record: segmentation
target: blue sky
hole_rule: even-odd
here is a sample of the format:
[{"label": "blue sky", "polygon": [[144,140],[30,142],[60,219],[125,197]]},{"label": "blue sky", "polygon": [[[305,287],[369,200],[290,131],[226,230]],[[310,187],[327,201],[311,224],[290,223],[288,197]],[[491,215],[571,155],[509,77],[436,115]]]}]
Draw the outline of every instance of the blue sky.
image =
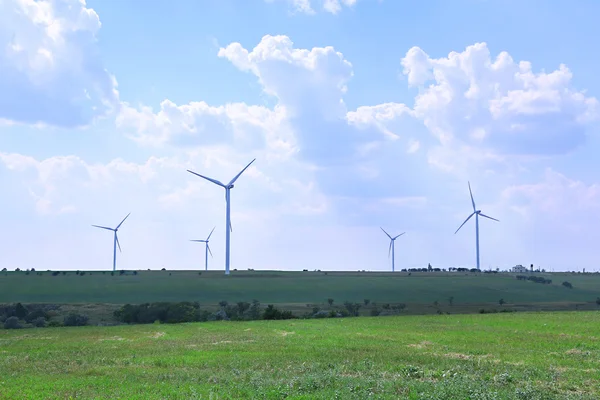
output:
[{"label": "blue sky", "polygon": [[600,14],[600,4],[594,1],[566,2],[472,0],[419,2],[380,0],[225,0],[146,2],[142,7],[138,1],[5,0],[0,3],[0,207],[2,254],[0,268],[99,269],[111,267],[111,233],[93,229],[90,224],[116,225],[130,210],[132,214],[120,231],[122,249],[117,266],[129,269],[161,268],[190,269],[203,267],[203,247],[187,241],[205,237],[214,225],[212,268],[224,268],[224,196],[221,189],[186,172],[187,168],[226,181],[253,158],[258,160],[240,179],[232,193],[232,268],[281,269],[390,270],[383,227],[393,234],[408,232],[396,242],[396,268],[475,265],[474,223],[454,232],[471,211],[467,182],[471,182],[478,207],[501,222],[481,221],[481,259],[483,268],[534,264],[551,270],[596,269],[600,195],[598,176],[600,89],[592,38],[600,34],[594,15]]}]

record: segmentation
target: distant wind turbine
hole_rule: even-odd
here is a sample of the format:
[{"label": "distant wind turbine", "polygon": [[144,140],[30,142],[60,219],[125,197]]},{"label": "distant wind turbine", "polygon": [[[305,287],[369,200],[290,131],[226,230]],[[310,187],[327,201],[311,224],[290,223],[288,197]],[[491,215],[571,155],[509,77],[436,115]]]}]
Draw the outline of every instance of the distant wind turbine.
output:
[{"label": "distant wind turbine", "polygon": [[473,197],[472,192],[470,185],[470,181],[468,183],[473,209],[473,213],[469,215],[469,216],[461,225],[455,232],[455,234],[462,228],[470,218],[474,215],[476,216],[476,253],[477,269],[480,270],[480,261],[479,238],[479,216],[487,218],[499,222],[499,220],[486,215],[481,212],[481,210],[477,210]]},{"label": "distant wind turbine", "polygon": [[95,227],[112,231],[114,232],[114,239],[113,260],[113,271],[116,271],[116,250],[118,245],[120,253],[121,249],[117,234],[118,230],[131,213],[129,213],[117,226],[116,228],[111,228],[103,226],[93,225],[91,226]]},{"label": "distant wind turbine", "polygon": [[209,181],[224,188],[225,189],[226,209],[226,247],[225,274],[228,275],[230,274],[230,232],[232,231],[230,213],[230,191],[234,186],[235,182],[241,175],[255,160],[254,158],[250,163],[239,172],[228,184],[224,184],[217,180],[201,175],[190,170],[186,170],[193,174]]},{"label": "distant wind turbine", "polygon": [[213,228],[213,229],[205,240],[192,240],[190,241],[196,242],[200,242],[205,243],[205,269],[207,272],[208,268],[208,253],[210,252],[211,257],[213,256],[209,246],[209,240],[213,232],[216,227]]},{"label": "distant wind turbine", "polygon": [[390,245],[388,255],[389,258],[391,252],[392,262],[392,270],[394,273],[395,269],[395,240],[399,237],[405,234],[405,232],[402,233],[394,237],[393,237],[386,232],[383,228],[381,228],[384,233],[389,237],[390,241]]}]

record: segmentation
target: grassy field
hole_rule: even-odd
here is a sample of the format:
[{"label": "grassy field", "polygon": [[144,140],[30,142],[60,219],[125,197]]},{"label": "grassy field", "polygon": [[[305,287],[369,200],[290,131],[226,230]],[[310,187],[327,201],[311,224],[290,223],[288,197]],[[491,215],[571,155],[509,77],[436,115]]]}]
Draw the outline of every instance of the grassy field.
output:
[{"label": "grassy field", "polygon": [[[234,271],[229,277],[218,271],[203,272],[200,276],[197,271],[140,271],[138,275],[112,276],[108,273],[96,272],[82,276],[70,272],[66,275],[51,276],[50,272],[43,272],[41,276],[34,273],[27,275],[23,272],[0,273],[0,303],[18,302],[27,303],[109,303],[116,304],[167,301],[195,301],[215,304],[222,300],[232,302],[256,299],[263,303],[284,304],[324,303],[328,297],[340,304],[346,301],[362,302],[365,298],[375,302],[413,303],[430,304],[437,301],[444,304],[452,295],[455,304],[496,303],[501,298],[510,303],[593,302],[600,294],[600,274],[534,274],[554,280],[550,285],[516,280],[514,274],[414,273],[409,276],[407,273],[295,272]],[[570,290],[560,285],[564,281],[572,282],[574,288]]]},{"label": "grassy field", "polygon": [[224,399],[228,398],[353,399],[377,398],[438,399],[599,399],[600,393],[600,312],[564,312],[560,313],[529,313],[481,315],[449,315],[278,321],[222,322],[170,325],[30,329],[17,331],[0,330],[0,399],[86,398],[105,399]]}]

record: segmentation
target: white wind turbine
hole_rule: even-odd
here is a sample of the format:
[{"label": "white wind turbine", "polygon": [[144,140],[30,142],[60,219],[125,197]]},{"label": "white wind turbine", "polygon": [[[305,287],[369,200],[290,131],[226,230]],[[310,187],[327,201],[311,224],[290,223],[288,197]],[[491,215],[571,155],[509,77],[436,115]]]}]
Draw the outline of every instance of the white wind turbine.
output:
[{"label": "white wind turbine", "polygon": [[230,274],[230,232],[232,231],[230,215],[230,191],[234,186],[235,182],[240,176],[255,160],[254,158],[250,163],[237,174],[228,184],[224,184],[217,180],[201,175],[190,170],[186,170],[193,174],[209,181],[224,188],[225,189],[226,209],[226,247],[225,274],[228,275]]},{"label": "white wind turbine", "polygon": [[129,213],[117,226],[116,228],[111,228],[103,226],[93,225],[91,226],[95,227],[112,231],[114,232],[113,261],[113,272],[116,271],[116,249],[118,245],[119,251],[121,251],[121,249],[117,234],[117,232],[120,227],[128,217],[131,214]]},{"label": "white wind turbine", "polygon": [[469,181],[468,183],[473,209],[473,213],[469,215],[469,216],[461,225],[455,232],[455,234],[461,229],[463,225],[465,225],[468,220],[474,215],[476,216],[476,255],[477,269],[480,270],[480,261],[479,238],[479,216],[487,218],[499,222],[499,220],[486,215],[481,212],[481,210],[477,210],[473,197],[472,192]]},{"label": "white wind turbine", "polygon": [[391,252],[392,262],[392,270],[394,273],[395,269],[395,240],[399,237],[405,234],[405,232],[402,233],[394,237],[393,237],[387,233],[384,229],[380,227],[385,234],[389,237],[390,241],[390,245],[388,255],[389,258]]},{"label": "white wind turbine", "polygon": [[213,228],[213,229],[205,240],[191,240],[189,241],[205,243],[205,271],[209,270],[208,269],[208,253],[210,253],[211,257],[213,256],[209,246],[209,240],[213,232],[216,227]]}]

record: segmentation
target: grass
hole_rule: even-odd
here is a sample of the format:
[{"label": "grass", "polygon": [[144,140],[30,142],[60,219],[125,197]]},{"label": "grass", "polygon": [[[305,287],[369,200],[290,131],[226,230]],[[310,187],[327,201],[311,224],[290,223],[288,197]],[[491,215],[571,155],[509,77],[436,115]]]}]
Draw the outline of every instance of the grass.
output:
[{"label": "grass", "polygon": [[279,398],[302,399],[398,399],[600,399],[600,312],[564,312],[559,313],[519,313],[503,314],[414,316],[309,320],[198,323],[194,324],[32,329],[16,331],[0,330],[0,399],[82,398],[173,399]]},{"label": "grass", "polygon": [[[554,280],[551,285],[516,280],[513,274],[431,273],[405,273],[313,272],[235,271],[228,277],[220,271],[203,272],[200,276],[197,271],[140,271],[138,275],[112,276],[108,273],[94,272],[90,275],[80,276],[71,271],[66,275],[53,276],[47,271],[40,276],[35,273],[14,272],[0,273],[0,303],[20,302],[25,303],[111,303],[115,304],[169,301],[192,301],[215,304],[222,300],[231,302],[258,299],[261,303],[288,304],[324,303],[327,298],[333,298],[339,305],[345,301],[361,302],[366,298],[376,302],[413,303],[430,304],[437,300],[443,305],[453,295],[455,304],[496,303],[502,298],[509,303],[593,302],[600,294],[600,274],[534,274]],[[565,280],[573,283],[574,289],[568,289],[560,285]]]}]

